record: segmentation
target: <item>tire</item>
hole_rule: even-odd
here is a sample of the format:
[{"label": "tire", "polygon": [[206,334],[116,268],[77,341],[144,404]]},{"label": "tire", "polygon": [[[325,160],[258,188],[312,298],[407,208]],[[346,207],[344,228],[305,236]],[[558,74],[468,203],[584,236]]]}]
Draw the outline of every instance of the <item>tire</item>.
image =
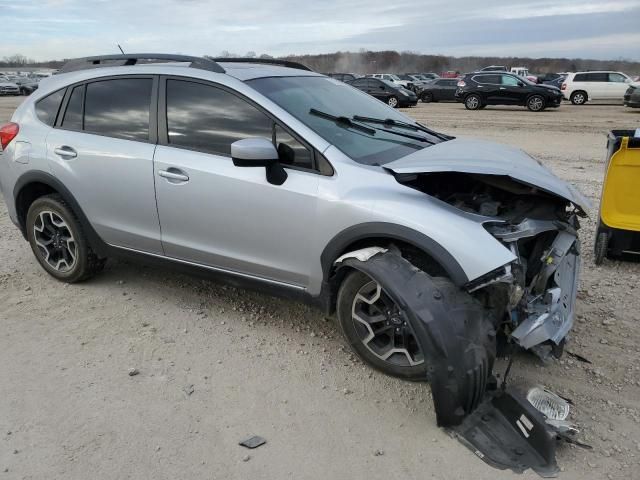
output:
[{"label": "tire", "polygon": [[606,257],[607,257],[609,240],[609,235],[606,231],[597,233],[595,245],[594,250],[594,261],[595,265],[601,265]]},{"label": "tire", "polygon": [[529,111],[536,112],[540,112],[546,108],[546,101],[544,97],[540,95],[531,95],[527,100],[526,105]]},{"label": "tire", "polygon": [[482,104],[482,100],[480,96],[476,94],[469,94],[465,99],[465,105],[466,109],[471,110],[476,110],[481,108]]},{"label": "tire", "polygon": [[393,108],[397,108],[399,107],[399,103],[398,98],[394,96],[390,96],[387,100],[387,104],[391,107]]},{"label": "tire", "polygon": [[588,99],[588,96],[586,92],[582,91],[576,91],[571,94],[570,99],[571,103],[575,105],[582,105],[586,103]]},{"label": "tire", "polygon": [[[346,276],[341,285],[338,294],[336,311],[339,325],[346,340],[354,352],[366,363],[372,367],[388,375],[412,381],[422,381],[426,378],[427,366],[423,359],[421,363],[413,365],[402,365],[396,360],[402,360],[403,355],[394,354],[390,360],[384,360],[374,353],[364,342],[362,336],[362,327],[353,317],[354,303],[358,294],[368,285],[376,282],[364,273],[357,271],[353,271]],[[415,358],[419,358],[420,354],[419,349]],[[411,353],[415,354],[416,350],[412,348]],[[409,354],[407,353],[406,360]]]},{"label": "tire", "polygon": [[45,271],[58,280],[68,283],[74,283],[83,281],[91,277],[103,269],[107,259],[100,259],[91,249],[77,217],[73,211],[59,195],[53,194],[38,198],[31,205],[27,213],[26,224],[27,238],[36,258]]},{"label": "tire", "polygon": [[425,103],[429,103],[433,101],[433,94],[431,93],[424,93],[421,98],[422,102]]}]

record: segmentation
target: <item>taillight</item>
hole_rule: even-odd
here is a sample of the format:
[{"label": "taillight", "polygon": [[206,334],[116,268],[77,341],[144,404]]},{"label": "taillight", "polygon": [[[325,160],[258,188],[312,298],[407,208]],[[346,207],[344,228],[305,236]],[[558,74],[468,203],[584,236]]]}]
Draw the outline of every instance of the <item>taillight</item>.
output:
[{"label": "taillight", "polygon": [[457,82],[457,87],[465,87],[466,85],[466,83],[462,80],[461,80]]},{"label": "taillight", "polygon": [[562,83],[561,88],[561,90],[566,90],[567,86],[567,84],[566,83]]},{"label": "taillight", "polygon": [[13,139],[18,135],[19,129],[19,124],[11,122],[0,127],[0,146],[3,151]]}]

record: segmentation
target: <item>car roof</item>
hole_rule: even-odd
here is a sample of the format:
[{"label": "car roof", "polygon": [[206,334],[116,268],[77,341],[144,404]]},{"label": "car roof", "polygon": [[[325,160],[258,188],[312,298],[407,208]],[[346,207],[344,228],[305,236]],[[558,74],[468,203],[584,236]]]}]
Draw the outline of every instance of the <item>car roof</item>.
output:
[{"label": "car roof", "polygon": [[124,75],[169,75],[184,76],[198,79],[214,81],[222,76],[231,76],[243,82],[258,78],[274,77],[311,76],[320,77],[324,75],[311,71],[274,65],[254,63],[219,62],[226,72],[222,73],[196,68],[190,68],[188,63],[172,62],[170,63],[151,63],[123,66],[107,66],[73,71],[43,78],[40,82],[38,98],[46,92],[50,92],[74,83],[97,78]]}]

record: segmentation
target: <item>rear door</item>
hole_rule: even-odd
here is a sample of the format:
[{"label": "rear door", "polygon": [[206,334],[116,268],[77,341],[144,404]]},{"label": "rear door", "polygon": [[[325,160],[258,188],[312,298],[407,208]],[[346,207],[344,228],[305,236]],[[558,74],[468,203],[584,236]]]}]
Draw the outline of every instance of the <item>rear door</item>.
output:
[{"label": "rear door", "polygon": [[154,76],[120,76],[103,78],[71,86],[67,90],[56,126],[47,137],[47,156],[52,173],[68,188],[99,235],[107,244],[161,254],[160,231],[154,193],[153,160],[157,134],[156,122],[157,88],[158,79]]},{"label": "rear door", "polygon": [[608,73],[604,72],[593,72],[587,74],[586,89],[590,99],[599,100],[610,98],[610,93],[608,85],[609,79]]},{"label": "rear door", "polygon": [[[314,169],[314,151],[248,100],[221,86],[206,82],[176,78],[168,78],[160,83],[160,141],[155,156],[154,167],[157,203],[162,231],[162,242],[166,256],[237,273],[298,286],[307,286],[310,253],[310,227],[315,220],[319,175]],[[234,165],[230,155],[231,144],[238,139],[262,136],[273,141],[281,154],[281,161],[286,167],[289,178],[281,185],[273,185],[267,181],[264,168],[241,168]]]},{"label": "rear door", "polygon": [[504,103],[504,96],[502,93],[501,74],[479,74],[471,78],[477,83],[478,91],[483,97],[488,104],[500,104]]}]

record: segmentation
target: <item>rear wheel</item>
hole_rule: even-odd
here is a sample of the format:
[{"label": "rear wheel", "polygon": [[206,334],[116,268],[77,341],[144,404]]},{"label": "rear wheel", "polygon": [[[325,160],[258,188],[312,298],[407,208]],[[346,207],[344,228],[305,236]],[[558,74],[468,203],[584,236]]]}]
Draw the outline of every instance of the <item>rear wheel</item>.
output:
[{"label": "rear wheel", "polygon": [[75,214],[59,195],[48,195],[36,199],[30,207],[27,214],[26,225],[27,237],[35,257],[41,265],[50,275],[59,280],[69,283],[73,283],[88,279],[101,270],[104,266],[106,259],[100,259],[91,249]]},{"label": "rear wheel", "polygon": [[423,355],[411,326],[395,303],[384,291],[378,282],[362,272],[354,271],[347,276],[340,287],[337,302],[337,314],[339,323],[345,337],[351,347],[366,363],[388,375],[411,380],[424,380],[426,376],[426,366]]},{"label": "rear wheel", "polygon": [[482,101],[480,96],[476,94],[471,94],[466,97],[465,102],[465,107],[469,110],[475,110],[480,109],[482,105]]},{"label": "rear wheel", "polygon": [[581,105],[585,104],[588,98],[586,92],[582,91],[576,91],[571,94],[570,101],[575,105]]},{"label": "rear wheel", "polygon": [[527,107],[530,111],[535,112],[543,111],[546,106],[546,102],[544,98],[540,95],[531,95],[527,100]]},{"label": "rear wheel", "polygon": [[398,106],[398,98],[394,96],[392,96],[387,99],[387,103],[390,107],[395,108],[399,107]]}]

